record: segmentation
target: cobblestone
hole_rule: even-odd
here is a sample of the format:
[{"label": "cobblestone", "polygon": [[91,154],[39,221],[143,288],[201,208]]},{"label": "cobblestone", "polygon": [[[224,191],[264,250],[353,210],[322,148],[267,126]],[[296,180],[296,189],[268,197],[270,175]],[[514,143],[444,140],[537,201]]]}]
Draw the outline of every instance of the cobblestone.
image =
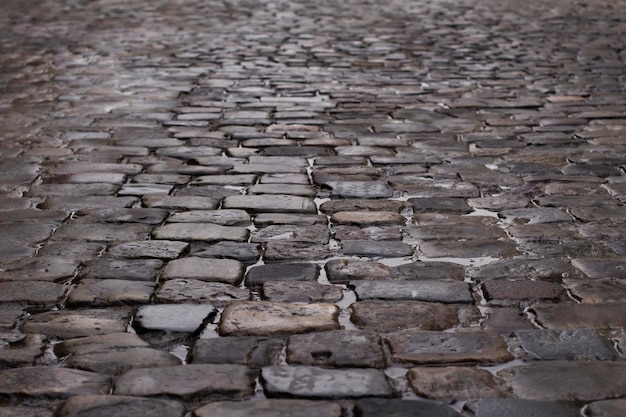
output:
[{"label": "cobblestone", "polygon": [[[138,415],[383,416],[621,415],[624,408],[625,198],[624,0],[555,1],[435,0],[428,2],[289,1],[109,0],[0,0],[0,409],[2,416]],[[123,389],[109,379],[126,372],[131,383]],[[219,386],[237,375],[242,377],[229,387]]]}]

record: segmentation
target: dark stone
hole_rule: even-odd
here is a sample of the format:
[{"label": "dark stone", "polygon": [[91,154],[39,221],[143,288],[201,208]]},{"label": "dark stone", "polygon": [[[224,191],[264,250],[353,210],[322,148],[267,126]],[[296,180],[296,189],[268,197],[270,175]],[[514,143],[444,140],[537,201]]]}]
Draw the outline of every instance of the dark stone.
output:
[{"label": "dark stone", "polygon": [[494,399],[485,398],[466,404],[465,408],[471,411],[474,417],[499,417],[503,416],[512,417],[526,417],[530,416],[537,417],[576,417],[580,415],[577,409],[569,408],[557,402],[541,401],[536,401],[525,399]]},{"label": "dark stone", "polygon": [[280,263],[274,264],[261,265],[250,268],[246,275],[245,280],[246,285],[251,286],[261,286],[263,283],[273,281],[316,281],[320,270],[317,265],[312,263],[293,263],[289,264]]},{"label": "dark stone", "polygon": [[460,415],[450,407],[442,403],[430,401],[402,400],[398,399],[364,399],[357,401],[355,407],[355,417],[457,417]]},{"label": "dark stone", "polygon": [[284,346],[284,340],[277,338],[269,338],[249,336],[233,337],[224,337],[205,339],[198,339],[193,346],[190,356],[190,363],[236,364],[246,365],[255,368],[279,364],[280,357]]}]

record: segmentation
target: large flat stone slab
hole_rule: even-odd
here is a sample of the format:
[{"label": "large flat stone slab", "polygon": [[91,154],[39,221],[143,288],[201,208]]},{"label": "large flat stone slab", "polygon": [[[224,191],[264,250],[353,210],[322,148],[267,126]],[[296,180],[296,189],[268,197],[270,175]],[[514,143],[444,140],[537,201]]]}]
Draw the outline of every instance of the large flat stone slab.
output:
[{"label": "large flat stone slab", "polygon": [[243,278],[245,268],[241,262],[230,259],[223,259],[192,257],[188,257],[170,261],[165,267],[160,277],[165,280],[176,279],[194,279],[213,282],[220,282],[233,285],[238,285]]},{"label": "large flat stone slab", "polygon": [[122,417],[132,415],[146,417],[183,417],[185,414],[185,409],[182,403],[172,400],[144,398],[118,395],[113,396],[107,395],[80,395],[69,398],[58,412],[58,417],[94,416],[101,415],[105,415],[109,417]]},{"label": "large flat stone slab", "polygon": [[30,307],[41,308],[49,308],[53,307],[60,302],[63,298],[67,289],[67,286],[44,281],[27,281],[23,282],[15,281],[0,282],[0,306],[4,303],[11,303],[26,308]]},{"label": "large flat stone slab", "polygon": [[114,279],[134,281],[154,281],[163,264],[162,260],[154,259],[127,259],[105,258],[97,258],[87,263],[80,272],[80,277],[86,279]]},{"label": "large flat stone slab", "polygon": [[311,331],[332,330],[341,328],[338,322],[339,309],[336,305],[320,303],[310,304],[296,304],[265,302],[242,302],[240,303],[232,304],[225,308],[219,327],[220,334],[226,336],[244,336],[248,335],[265,336],[284,334],[303,333]]},{"label": "large flat stone slab", "polygon": [[36,281],[59,282],[73,277],[80,264],[78,260],[59,257],[40,257],[38,258],[28,258],[5,262],[1,262],[0,273],[0,282],[9,281]]},{"label": "large flat stone slab", "polygon": [[145,240],[149,238],[153,226],[145,224],[127,224],[69,223],[63,225],[57,229],[53,235],[53,240],[76,240],[94,242],[115,242]]},{"label": "large flat stone slab", "polygon": [[622,329],[626,327],[626,317],[623,303],[606,303],[602,304],[543,304],[532,306],[537,316],[536,319],[543,327],[550,329],[574,329],[583,328],[606,329]]},{"label": "large flat stone slab", "polygon": [[230,364],[191,364],[187,365],[130,370],[115,379],[114,395],[144,396],[170,396],[188,400],[205,400],[211,398],[224,398],[241,399],[252,395],[254,386],[255,373],[245,366]]},{"label": "large flat stone slab", "polygon": [[554,361],[550,362],[542,361],[499,371],[497,375],[503,379],[507,388],[518,398],[551,401],[586,401],[610,399],[623,397],[626,393],[626,362],[606,362],[594,361],[590,362],[578,361],[567,362],[563,361]]},{"label": "large flat stone slab", "polygon": [[164,282],[156,293],[154,301],[158,303],[210,303],[216,306],[220,306],[229,302],[239,300],[244,301],[250,299],[250,290],[236,287],[232,285],[218,282],[209,282],[191,279],[173,279]]},{"label": "large flat stone slab", "polygon": [[111,246],[107,251],[107,256],[115,258],[128,258],[135,259],[152,258],[164,260],[168,260],[175,259],[183,255],[189,248],[189,243],[180,241],[160,240],[145,241],[125,242]]},{"label": "large flat stone slab", "polygon": [[514,359],[507,349],[507,344],[503,338],[493,333],[479,331],[450,333],[444,332],[429,332],[410,330],[400,332],[388,335],[386,339],[389,345],[393,360],[403,363],[428,364],[438,363],[443,364],[464,362],[495,363],[504,362]]},{"label": "large flat stone slab", "polygon": [[45,398],[66,398],[77,395],[94,394],[108,394],[111,384],[109,377],[92,372],[56,367],[36,366],[30,367],[18,368],[0,371],[0,395],[9,396],[19,396]]},{"label": "large flat stone slab", "polygon": [[193,411],[193,417],[248,417],[250,416],[261,417],[341,417],[343,413],[342,408],[339,404],[326,401],[321,401],[290,399],[261,399],[257,400],[244,402],[214,402],[203,406]]},{"label": "large flat stone slab", "polygon": [[343,292],[341,287],[332,285],[326,285],[315,282],[302,281],[286,282],[278,282],[271,281],[263,283],[262,292],[263,299],[274,302],[285,302],[294,303],[298,302],[311,303],[324,303],[337,302],[343,298]]},{"label": "large flat stone slab", "polygon": [[478,267],[469,269],[470,276],[477,280],[484,280],[506,278],[547,279],[552,279],[559,281],[564,278],[583,278],[584,276],[580,271],[573,267],[568,259],[560,259],[548,258],[546,259],[512,259],[500,260]]},{"label": "large flat stone slab", "polygon": [[68,297],[67,302],[68,306],[83,306],[100,307],[122,305],[143,304],[148,303],[156,288],[157,284],[153,282],[135,281],[120,279],[83,279],[79,283],[71,292]]},{"label": "large flat stone slab", "polygon": [[265,390],[271,396],[285,396],[305,398],[355,398],[368,396],[377,397],[391,397],[394,392],[382,371],[371,369],[327,369],[310,366],[274,366],[262,368],[262,378]]},{"label": "large flat stone slab", "polygon": [[330,233],[326,225],[299,226],[291,225],[272,225],[257,230],[253,232],[250,241],[260,243],[275,241],[307,242],[311,243],[324,244],[328,243],[330,237]]},{"label": "large flat stone slab", "polygon": [[221,210],[194,210],[176,213],[167,219],[168,222],[177,223],[175,222],[190,223],[212,223],[224,226],[245,226],[251,224],[250,216],[245,210],[233,210],[223,209]]},{"label": "large flat stone slab", "polygon": [[241,209],[257,213],[270,212],[316,214],[317,208],[312,198],[299,196],[285,195],[247,195],[245,196],[229,196],[224,199],[222,206],[227,209]]},{"label": "large flat stone slab", "polygon": [[341,242],[342,246],[343,255],[365,256],[374,257],[400,257],[411,256],[414,252],[414,248],[406,243],[395,241],[379,241],[357,240],[345,240]]},{"label": "large flat stone slab", "polygon": [[496,258],[511,258],[520,254],[517,249],[515,242],[511,240],[473,239],[470,243],[463,241],[427,241],[419,244],[419,251],[427,257],[432,258],[450,257],[463,258],[493,257]]},{"label": "large flat stone slab", "polygon": [[278,262],[282,261],[289,262],[300,261],[321,260],[329,257],[333,255],[328,245],[322,244],[317,244],[305,242],[291,242],[273,241],[265,244],[264,260],[267,262]]},{"label": "large flat stone slab", "polygon": [[261,265],[250,268],[246,274],[245,281],[246,285],[251,287],[260,286],[267,282],[291,281],[316,281],[319,274],[319,270],[316,264],[298,262],[300,263],[281,263]]},{"label": "large flat stone slab", "polygon": [[608,340],[605,339],[592,329],[555,330],[539,329],[526,331],[516,331],[515,335],[519,341],[521,348],[528,354],[528,359],[549,360],[611,360],[615,357],[608,344]]}]

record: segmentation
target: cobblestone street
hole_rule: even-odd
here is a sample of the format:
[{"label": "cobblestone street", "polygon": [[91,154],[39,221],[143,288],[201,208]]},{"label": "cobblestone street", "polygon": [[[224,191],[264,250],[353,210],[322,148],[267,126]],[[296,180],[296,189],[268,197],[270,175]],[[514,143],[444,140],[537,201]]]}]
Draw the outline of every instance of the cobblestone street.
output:
[{"label": "cobblestone street", "polygon": [[626,409],[626,0],[343,0],[0,0],[0,417],[625,417]]}]

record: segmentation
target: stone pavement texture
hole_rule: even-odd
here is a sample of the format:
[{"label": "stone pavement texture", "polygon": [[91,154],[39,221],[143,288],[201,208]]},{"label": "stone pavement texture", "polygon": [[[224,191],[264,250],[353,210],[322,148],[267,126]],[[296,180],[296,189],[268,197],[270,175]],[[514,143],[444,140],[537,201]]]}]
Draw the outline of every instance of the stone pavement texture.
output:
[{"label": "stone pavement texture", "polygon": [[0,416],[175,416],[210,417],[560,416],[623,417],[626,413],[626,1],[400,0],[379,1],[245,0],[0,0]]}]

